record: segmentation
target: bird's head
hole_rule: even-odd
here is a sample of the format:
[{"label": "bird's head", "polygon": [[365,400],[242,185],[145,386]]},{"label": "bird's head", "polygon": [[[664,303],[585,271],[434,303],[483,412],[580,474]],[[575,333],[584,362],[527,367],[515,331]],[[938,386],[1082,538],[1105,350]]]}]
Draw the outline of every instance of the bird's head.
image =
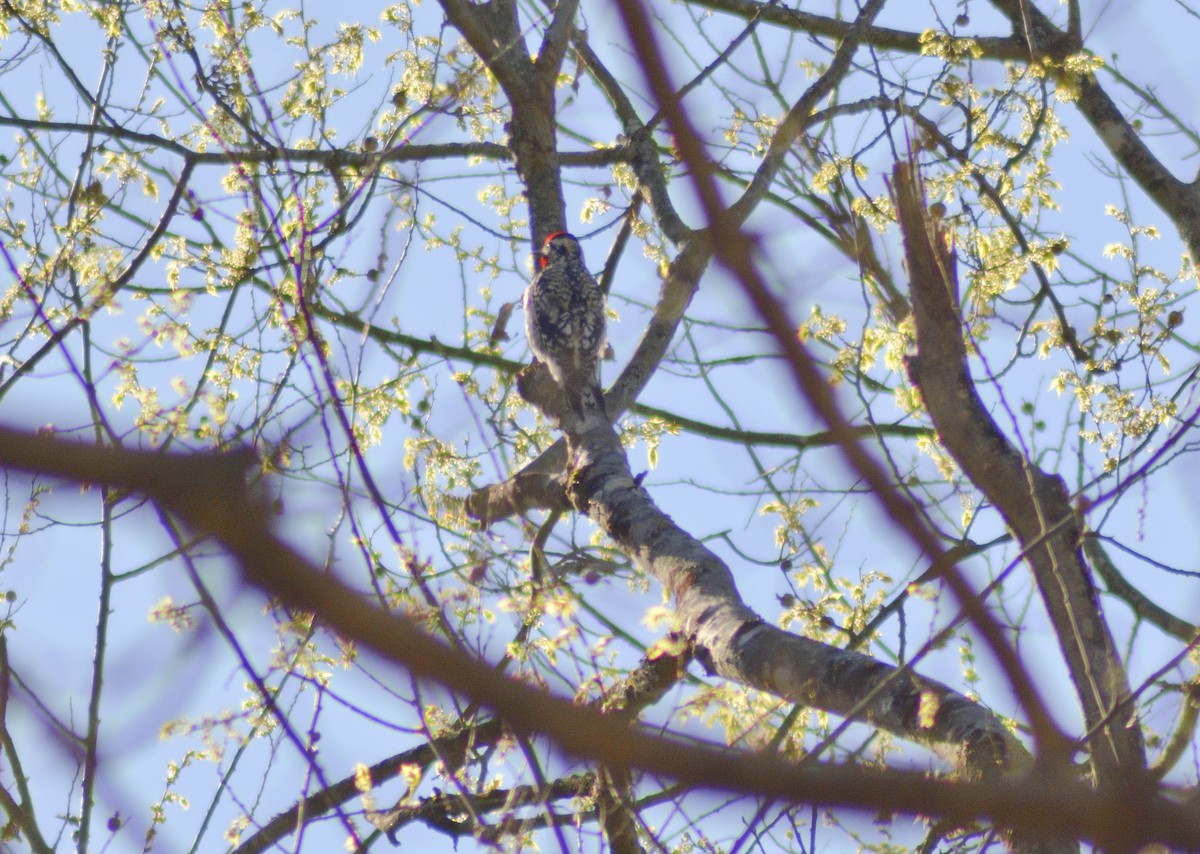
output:
[{"label": "bird's head", "polygon": [[558,262],[573,259],[582,259],[582,250],[578,239],[569,233],[560,231],[549,234],[545,239],[542,250],[538,257],[538,263],[539,269],[544,267],[553,262]]}]

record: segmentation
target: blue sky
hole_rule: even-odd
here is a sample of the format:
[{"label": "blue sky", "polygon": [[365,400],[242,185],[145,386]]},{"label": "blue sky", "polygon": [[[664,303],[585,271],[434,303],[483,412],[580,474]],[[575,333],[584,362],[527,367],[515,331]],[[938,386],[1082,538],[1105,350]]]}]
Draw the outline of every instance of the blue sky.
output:
[{"label": "blue sky", "polygon": [[[245,694],[236,661],[208,630],[185,636],[146,622],[146,614],[165,594],[185,602],[196,598],[179,562],[170,562],[116,585],[104,721],[105,747],[101,816],[117,808],[132,821],[110,850],[126,850],[144,829],[146,803],[158,796],[166,764],[197,740],[156,738],[164,720],[236,708]],[[376,204],[336,249],[336,264],[358,272],[343,284],[346,301],[378,293],[376,323],[457,344],[462,339],[464,308],[491,311],[519,296],[528,270],[527,243],[510,246],[489,235],[503,220],[476,200],[483,184],[516,181],[505,165],[451,162],[405,172],[487,227],[479,228],[447,206],[422,197],[420,211],[434,212],[443,232],[462,224],[466,240],[498,255],[503,272],[490,283],[443,252],[427,252],[418,240],[399,267],[404,235],[391,229],[387,206]],[[0,584],[18,594],[11,654],[18,671],[62,718],[80,722],[86,703],[96,610],[99,494],[58,487],[42,508],[44,532],[19,542]],[[731,564],[746,600],[769,619],[779,614],[781,594],[795,593],[778,570],[748,562],[777,560],[771,519],[762,517],[754,465],[743,448],[688,436],[665,439],[645,483],[660,506]],[[1166,218],[1133,187],[1101,173],[1102,146],[1070,107],[1059,110],[1073,136],[1052,164],[1063,189],[1062,211],[1047,213],[1044,228],[1070,234],[1079,253],[1120,278],[1122,262],[1101,260],[1100,248],[1124,237],[1104,206],[1128,207],[1136,223],[1157,225],[1163,234],[1145,256],[1173,271],[1182,248]],[[1158,4],[1151,22],[1131,4],[1084,10],[1090,46],[1134,80],[1158,83],[1179,116],[1195,116],[1197,92],[1176,83],[1192,74],[1195,20],[1177,5]],[[838,497],[851,481],[835,451],[805,454],[797,471],[779,473],[780,482],[820,496],[824,535],[838,575],[852,580],[873,569],[902,580],[917,560],[907,541],[893,535],[870,499]],[[370,662],[334,682],[346,696],[383,712],[376,724],[346,713],[332,697],[320,700],[321,758],[331,780],[415,742],[406,713],[414,688],[394,668]],[[862,295],[854,271],[802,227],[767,210],[750,222],[762,237],[763,266],[800,322],[815,303],[828,312],[862,315]],[[1166,562],[1189,565],[1198,540],[1187,498],[1196,462],[1185,456],[1144,495],[1130,495],[1105,528]],[[198,381],[199,360],[181,366],[147,340],[136,320],[144,307],[123,295],[116,310],[98,315],[92,330],[103,405],[114,424],[129,430],[138,408],[109,403],[117,378],[102,357],[124,336],[141,349],[143,381],[158,384],[162,401],[174,404],[171,380]],[[290,480],[278,488],[285,534],[319,561],[332,554],[338,571],[355,567],[356,553],[329,477]],[[806,433],[821,426],[775,368],[760,365],[750,377],[733,363],[709,378],[746,428]],[[62,356],[55,355],[0,400],[4,423],[55,427],[89,435],[86,399]],[[405,431],[396,419],[369,458],[398,507],[397,524],[417,552],[439,557],[442,544],[411,499],[420,473],[402,470]],[[654,266],[634,251],[625,259],[612,305],[620,316],[611,334],[617,360],[603,369],[610,380],[635,345],[658,287]],[[458,391],[451,374],[465,366],[430,362],[411,381],[435,391],[431,424],[460,447],[479,448],[489,440],[478,431],[487,414]],[[270,631],[262,598],[241,585],[210,548],[199,569],[260,666],[267,660]],[[289,805],[306,765],[290,746],[256,742],[244,761],[234,796],[252,801],[261,777],[246,769],[276,763],[263,791],[262,819]],[[332,118],[342,143],[360,139],[373,124],[366,114],[386,101],[398,71],[382,66],[387,41],[376,46]],[[6,70],[6,97],[18,115],[31,116],[37,92],[44,92],[59,121],[84,121],[87,112],[54,72],[35,58]],[[219,778],[217,766],[197,763],[180,777],[192,809],[171,808],[156,850],[188,850]],[[726,424],[728,416],[696,377],[680,379],[684,366],[665,367],[641,400],[686,416]],[[114,572],[133,571],[171,548],[151,510],[143,507],[120,517]],[[590,606],[628,621],[622,625],[645,641],[658,634],[639,625],[643,612],[662,601],[659,590],[633,591],[620,579],[581,589]],[[739,326],[758,325],[734,282],[713,268],[690,314],[697,320]],[[77,806],[69,781],[75,762],[53,760],[58,749],[48,737],[34,785],[44,824]],[[338,333],[333,362],[348,376],[375,383],[396,371],[395,359],[346,329]],[[607,4],[583,4],[591,41],[633,86],[639,81]],[[304,422],[301,390],[320,387],[301,365],[280,421],[315,460],[325,451],[319,422]],[[217,186],[222,169],[199,172],[194,188],[211,222],[225,234],[244,199]],[[696,347],[706,354],[732,358],[769,347],[765,337],[697,324]],[[1183,617],[1196,611],[1195,582],[1140,568],[1129,572]],[[99,75],[97,43],[80,15],[68,16],[62,30],[81,78],[91,86]],[[565,124],[610,140],[615,128],[588,87],[561,115]],[[1035,364],[1008,388],[1061,414],[1067,405],[1047,390],[1047,365]],[[234,407],[245,418],[263,403],[262,388],[288,372],[286,353],[275,353]],[[265,87],[286,75],[295,54],[264,37],[255,54]],[[1185,169],[1197,169],[1194,146],[1181,137],[1154,136],[1153,150]],[[701,93],[688,103],[697,126],[708,131],[726,116],[727,104]],[[117,103],[133,103],[146,70],[130,59],[117,64]],[[191,320],[198,327],[218,324],[228,303],[223,295],[194,297]],[[414,144],[462,139],[454,118],[442,115],[423,123]],[[1165,647],[1143,640],[1131,650],[1135,682],[1163,661]],[[959,685],[956,649],[932,655],[921,671]],[[593,268],[601,266],[611,230],[592,235],[599,223],[577,225]],[[479,645],[497,656],[513,630],[512,617],[501,614],[497,627],[480,630]],[[240,806],[224,799],[199,850],[216,850],[220,834]],[[235,319],[231,339],[279,348],[269,331]],[[482,481],[498,480],[515,462],[495,452],[481,455]],[[129,208],[151,218],[161,211],[168,185],[159,176],[160,199],[128,198]],[[942,622],[948,601],[915,605],[913,624]],[[1057,654],[1034,655],[1046,686],[1062,679]],[[496,551],[526,549],[524,532],[509,528],[496,533]],[[971,4],[972,30],[1006,32],[980,4]],[[13,727],[24,736],[40,737],[42,723],[18,706]],[[69,138],[56,153],[65,173],[76,169],[80,143]],[[361,276],[379,257],[381,239],[388,244],[382,288]],[[677,34],[692,27],[679,5],[657,5]],[[314,692],[307,692],[291,707],[297,727],[313,716]],[[1040,652],[1051,641],[1035,620],[1020,645]],[[893,3],[879,23],[912,27],[909,10]],[[315,9],[322,22],[312,39],[332,31],[340,6]],[[573,221],[591,190],[570,186],[567,218]],[[305,847],[343,836],[337,826],[315,828]],[[246,287],[238,307],[262,309],[267,297]],[[18,485],[6,512],[9,532],[22,510]],[[791,453],[765,451],[762,466],[791,464]],[[786,79],[795,95],[806,81],[793,60]],[[1013,712],[1003,691],[985,697],[1001,714]],[[1109,612],[1120,636],[1131,617],[1118,605]],[[886,164],[882,147],[873,150],[873,188]],[[16,191],[11,198],[32,217],[37,200]],[[695,72],[678,53],[671,64],[680,80]],[[634,471],[650,467],[643,447],[630,453]],[[504,353],[524,359],[525,343],[516,334]],[[705,25],[713,35],[736,31],[716,18]],[[1064,701],[1055,711],[1073,722],[1075,706]],[[12,134],[0,135],[0,151],[11,156]],[[717,736],[693,721],[685,729],[695,735]],[[436,23],[439,10],[425,3],[419,13]],[[368,534],[388,546],[367,512]],[[986,660],[980,664],[986,686],[995,678]],[[14,356],[27,357],[35,342],[18,346]],[[577,536],[585,543],[591,528],[581,520]],[[897,258],[894,234],[881,243]],[[587,677],[564,664],[568,681]],[[199,223],[180,228],[202,240]],[[736,822],[739,806],[717,820]],[[995,349],[1012,345],[999,330]],[[354,14],[374,21],[363,5]],[[71,358],[83,355],[73,338]],[[623,661],[637,652],[622,646]]]}]

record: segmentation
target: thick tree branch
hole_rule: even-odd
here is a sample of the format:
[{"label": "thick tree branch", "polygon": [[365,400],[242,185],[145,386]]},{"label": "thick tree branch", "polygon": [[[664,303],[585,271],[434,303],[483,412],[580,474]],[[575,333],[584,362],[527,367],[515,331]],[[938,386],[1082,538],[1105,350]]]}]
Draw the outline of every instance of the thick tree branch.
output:
[{"label": "thick tree branch", "polygon": [[[989,773],[976,783],[953,782],[917,772],[806,764],[801,767],[769,756],[755,756],[664,739],[639,732],[608,715],[554,697],[497,673],[491,665],[474,660],[420,631],[404,617],[384,610],[309,563],[269,531],[270,510],[255,500],[245,487],[244,473],[253,460],[248,454],[210,455],[155,454],[92,446],[0,428],[0,467],[113,486],[147,494],[196,529],[222,543],[243,568],[245,578],[291,606],[314,612],[328,627],[402,665],[419,678],[430,679],[496,709],[515,732],[548,734],[569,754],[596,759],[615,768],[642,768],[693,785],[756,794],[775,799],[939,815],[955,820],[989,819],[1047,839],[1085,838],[1112,849],[1130,849],[1155,841],[1186,848],[1200,847],[1200,819],[1192,807],[1161,796],[1147,787],[1120,792],[1094,791],[1072,777],[1043,772],[1006,782]],[[962,705],[930,683],[913,676],[912,688],[922,685],[936,692],[925,709],[940,730],[973,704]],[[724,585],[717,572],[696,566],[699,573],[684,573],[675,579],[678,594],[702,600]],[[589,470],[601,457],[584,458],[583,479],[601,482],[605,493],[591,500],[627,502],[632,483],[613,483]],[[771,633],[751,620],[731,645],[735,657]],[[976,745],[983,757],[1016,741],[1001,727],[994,743]],[[682,566],[698,555],[690,544],[679,554],[661,556]],[[731,617],[740,609],[711,601]],[[836,669],[833,676],[858,675],[851,670]],[[788,675],[784,673],[762,675],[769,682]]]},{"label": "thick tree branch", "polygon": [[542,43],[534,63],[540,74],[547,76],[552,80],[557,78],[567,51],[571,37],[575,30],[574,22],[579,6],[579,0],[558,0],[554,5],[551,21],[546,28]]},{"label": "thick tree branch", "polygon": [[712,673],[795,702],[865,721],[932,749],[955,766],[982,776],[1028,768],[1028,755],[995,716],[945,686],[866,656],[793,635],[771,626],[742,602],[728,566],[664,515],[634,479],[617,435],[608,427],[567,436],[572,447],[570,497],[575,507],[589,516],[641,569],[655,576],[672,595],[681,633],[694,640],[697,657]]},{"label": "thick tree branch", "polygon": [[518,23],[516,5],[508,0],[478,4],[463,0],[440,0],[446,15],[497,79],[510,104],[509,143],[518,174],[525,185],[532,226],[532,245],[539,248],[546,234],[564,229],[564,206],[556,138],[555,86],[563,54],[561,43],[567,37],[571,21],[562,21],[565,16],[573,17],[578,2],[571,0],[562,3],[545,38],[552,54],[547,61],[535,63],[530,57]]},{"label": "thick tree branch", "polygon": [[1089,731],[1108,721],[1089,745],[1098,781],[1103,785],[1123,785],[1145,769],[1145,756],[1140,727],[1127,725],[1126,714],[1113,715],[1130,697],[1124,670],[1100,608],[1098,596],[1081,553],[1081,527],[1062,479],[1038,469],[1005,437],[981,401],[969,375],[953,254],[936,222],[926,212],[918,175],[910,164],[900,162],[894,170],[894,188],[910,277],[916,326],[917,352],[908,362],[909,373],[922,395],[942,443],[967,475],[998,509],[1024,549],[1054,626],[1081,701]]},{"label": "thick tree branch", "polygon": [[1182,641],[1189,644],[1197,637],[1198,627],[1177,617],[1155,603],[1133,584],[1129,582],[1112,561],[1097,534],[1088,531],[1083,540],[1083,549],[1093,569],[1103,582],[1109,593],[1125,602],[1139,619],[1144,620]]},{"label": "thick tree branch", "polygon": [[[596,782],[595,774],[583,773],[548,782],[544,786],[521,785],[468,796],[451,793],[440,793],[412,804],[404,804],[386,812],[369,814],[369,818],[376,827],[385,832],[394,846],[402,844],[397,833],[408,824],[419,822],[450,837],[456,843],[461,837],[473,837],[491,846],[501,846],[505,839],[522,835],[550,824],[550,818],[545,815],[528,818],[516,818],[509,811],[525,807],[543,806],[555,801],[580,799],[592,793]],[[497,824],[485,824],[474,819],[476,815],[504,811]],[[557,821],[578,821],[580,816],[579,812],[556,817]]]},{"label": "thick tree branch", "polygon": [[[605,409],[613,422],[633,404],[659,365],[699,285],[699,281],[711,256],[711,249],[701,234],[688,240],[670,265],[667,277],[663,280],[654,313],[633,355],[613,386],[605,395]],[[486,525],[530,510],[563,506],[563,470],[567,460],[565,441],[561,439],[503,483],[479,488],[465,500],[468,513]]]},{"label": "thick tree branch", "polygon": [[[794,327],[752,263],[748,242],[736,227],[720,229],[727,217],[713,181],[711,164],[701,142],[686,113],[672,100],[672,87],[643,8],[634,0],[622,0],[621,7],[626,27],[655,96],[665,108],[682,157],[687,162],[712,228],[721,230],[722,238],[716,242],[718,255],[741,282],[782,349],[805,397],[821,413],[836,434],[851,465],[862,475],[894,520],[933,560],[962,607],[983,634],[1010,679],[1042,745],[1061,743],[1061,738],[1027,672],[993,616],[981,604],[956,568],[947,560],[935,534],[928,530],[910,504],[898,493],[885,472],[849,433],[849,427],[827,384],[800,340],[794,335]],[[872,2],[861,11],[859,22],[869,21],[881,4]],[[1036,842],[1022,838],[1020,848],[1036,847]],[[839,53],[855,48],[849,41],[839,48]],[[1061,750],[1053,754],[1062,759]]]},{"label": "thick tree branch", "polygon": [[[426,767],[438,761],[462,763],[470,750],[487,747],[503,737],[504,727],[500,720],[494,718],[454,734],[431,740],[411,749],[377,762],[368,769],[373,786],[379,786],[399,776],[403,765],[416,765]],[[341,805],[361,796],[360,776],[351,775],[310,796],[265,824],[235,849],[235,854],[257,854],[270,848],[297,831],[302,825],[329,813]]]}]

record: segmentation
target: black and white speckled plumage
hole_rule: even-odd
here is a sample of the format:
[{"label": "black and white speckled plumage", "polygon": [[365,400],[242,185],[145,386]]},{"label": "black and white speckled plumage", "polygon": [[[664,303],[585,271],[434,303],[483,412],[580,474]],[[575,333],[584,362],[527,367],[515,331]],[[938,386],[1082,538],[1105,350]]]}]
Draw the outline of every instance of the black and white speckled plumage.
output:
[{"label": "black and white speckled plumage", "polygon": [[538,361],[546,364],[573,410],[586,420],[589,411],[603,413],[603,396],[599,383],[599,365],[606,343],[605,297],[598,283],[587,270],[578,239],[566,232],[556,232],[547,237],[538,260],[539,270],[526,290],[523,299],[526,333],[532,352]]}]

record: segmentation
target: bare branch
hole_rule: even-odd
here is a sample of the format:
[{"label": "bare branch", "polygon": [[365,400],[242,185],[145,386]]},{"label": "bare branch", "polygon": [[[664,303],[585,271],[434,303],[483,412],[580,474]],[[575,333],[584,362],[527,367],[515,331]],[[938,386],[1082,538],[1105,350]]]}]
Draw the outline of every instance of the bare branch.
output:
[{"label": "bare branch", "polygon": [[[711,254],[711,248],[701,234],[688,240],[671,264],[661,286],[654,312],[630,360],[612,387],[605,395],[605,410],[614,422],[633,404],[660,364],[696,291]],[[561,439],[503,483],[478,489],[466,499],[466,510],[485,525],[537,508],[562,507],[564,502],[562,473],[567,461],[566,443]]]},{"label": "bare branch", "polygon": [[[1138,184],[1175,223],[1193,260],[1200,262],[1200,196],[1196,185],[1177,178],[1150,150],[1134,127],[1093,75],[1082,75],[1079,80],[1078,107],[1101,141]],[[1005,15],[1030,46],[1031,58],[1061,55],[1065,49],[1075,53],[1083,46],[1073,40],[1074,29],[1067,33],[1057,29],[1046,15],[1030,0],[992,0],[992,4]],[[1077,26],[1078,12],[1072,2],[1072,19]]]},{"label": "bare branch", "polygon": [[[1050,840],[1081,836],[1111,848],[1129,848],[1155,841],[1187,848],[1200,845],[1200,818],[1190,806],[1169,800],[1146,788],[1095,792],[1072,777],[1044,772],[1009,782],[986,777],[980,782],[957,783],[915,772],[787,763],[768,756],[753,756],[666,740],[630,729],[623,722],[517,682],[418,631],[405,617],[382,610],[305,560],[268,531],[269,514],[246,490],[242,476],[251,460],[246,454],[189,456],[146,453],[84,445],[0,428],[0,466],[145,492],[197,529],[222,542],[242,567],[245,578],[295,608],[313,611],[332,629],[406,667],[417,677],[433,680],[496,709],[515,732],[549,734],[567,753],[597,759],[612,767],[648,769],[689,784],[756,794],[778,799],[943,815],[956,821],[985,817]],[[743,647],[764,629],[748,625],[747,637],[734,640]],[[704,580],[694,575],[677,580],[684,585]],[[1130,810],[1137,811],[1139,823],[1123,820]],[[192,486],[185,495],[175,487],[182,481]],[[675,595],[703,596],[680,588]]]},{"label": "bare branch", "polygon": [[10,824],[23,834],[34,854],[50,854],[53,850],[44,839],[35,814],[27,777],[18,752],[9,730],[9,704],[12,672],[9,665],[7,639],[4,633],[0,633],[0,746],[11,770],[17,798],[10,793],[7,786],[0,786],[0,805]]},{"label": "bare branch", "polygon": [[[716,242],[718,256],[737,276],[781,348],[803,394],[827,422],[852,466],[859,472],[896,523],[929,555],[1000,661],[1039,737],[1050,743],[1062,742],[1031,679],[992,615],[977,600],[973,591],[946,557],[937,536],[927,528],[912,506],[899,494],[884,471],[855,439],[828,386],[779,304],[760,277],[750,257],[748,242],[735,225]],[[672,100],[672,89],[642,6],[633,0],[621,0],[625,24],[654,93],[667,110],[668,119],[713,228],[725,222],[727,215],[713,184],[711,164],[687,115]],[[865,8],[859,20],[869,20],[878,3]]]},{"label": "bare branch", "polygon": [[[806,12],[780,4],[755,0],[689,0],[689,4],[716,10],[750,20],[756,17],[768,23],[798,32],[838,39],[846,39],[853,26],[853,22]],[[879,48],[896,50],[908,53],[921,53],[920,33],[875,26],[869,26],[862,31],[861,38],[863,43]],[[1019,60],[1028,58],[1028,48],[1022,40],[1010,37],[970,36],[985,56],[992,58]]]},{"label": "bare branch", "polygon": [[[996,505],[1024,548],[1068,663],[1090,729],[1128,701],[1129,688],[1119,656],[1101,612],[1096,590],[1082,558],[1080,524],[1062,480],[1035,467],[1005,436],[982,403],[968,372],[953,255],[937,222],[925,210],[919,178],[911,165],[902,163],[895,166],[894,186],[911,282],[919,352],[907,364],[914,383],[919,388],[941,441],[972,481]],[[1135,780],[1146,763],[1140,728],[1121,722],[1104,727],[1101,738],[1089,744],[1099,783],[1116,786]],[[1041,732],[1042,745],[1052,751],[1066,748]]]}]

